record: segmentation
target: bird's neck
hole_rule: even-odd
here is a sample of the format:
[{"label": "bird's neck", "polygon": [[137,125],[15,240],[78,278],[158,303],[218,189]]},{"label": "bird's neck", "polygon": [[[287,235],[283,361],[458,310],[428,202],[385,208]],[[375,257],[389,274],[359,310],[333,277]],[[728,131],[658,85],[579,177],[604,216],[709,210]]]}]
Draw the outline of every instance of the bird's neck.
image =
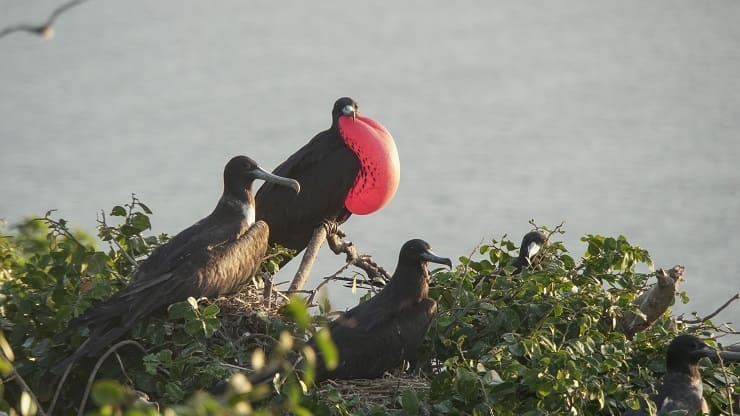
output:
[{"label": "bird's neck", "polygon": [[242,189],[241,192],[227,191],[224,192],[221,197],[214,212],[214,214],[240,217],[250,225],[255,222],[255,203],[253,194],[251,189]]},{"label": "bird's neck", "polygon": [[663,376],[663,384],[675,384],[688,385],[700,398],[703,393],[703,384],[697,366],[693,366],[690,372],[684,372],[670,371]]},{"label": "bird's neck", "polygon": [[674,362],[668,362],[667,367],[668,373],[683,377],[688,378],[693,382],[697,381],[701,384],[701,378],[698,367],[698,363],[693,363],[682,361],[678,361]]},{"label": "bird's neck", "polygon": [[427,297],[429,288],[428,282],[429,278],[429,272],[425,263],[421,264],[417,264],[399,265],[387,286],[396,287],[392,290],[397,293],[403,292],[403,297],[412,297],[417,300],[420,300]]}]

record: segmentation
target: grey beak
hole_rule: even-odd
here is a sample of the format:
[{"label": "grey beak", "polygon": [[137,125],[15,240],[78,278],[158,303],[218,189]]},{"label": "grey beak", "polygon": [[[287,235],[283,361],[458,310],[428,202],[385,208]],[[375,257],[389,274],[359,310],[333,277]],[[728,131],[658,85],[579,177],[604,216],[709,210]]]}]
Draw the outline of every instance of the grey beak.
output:
[{"label": "grey beak", "polygon": [[421,258],[429,262],[446,265],[451,269],[452,267],[452,263],[450,259],[448,258],[439,257],[432,252],[431,251],[427,251],[421,254]]},{"label": "grey beak", "polygon": [[256,179],[261,179],[265,181],[292,188],[296,193],[300,193],[300,186],[299,182],[293,179],[279,176],[275,175],[258,167],[252,171],[252,173]]}]

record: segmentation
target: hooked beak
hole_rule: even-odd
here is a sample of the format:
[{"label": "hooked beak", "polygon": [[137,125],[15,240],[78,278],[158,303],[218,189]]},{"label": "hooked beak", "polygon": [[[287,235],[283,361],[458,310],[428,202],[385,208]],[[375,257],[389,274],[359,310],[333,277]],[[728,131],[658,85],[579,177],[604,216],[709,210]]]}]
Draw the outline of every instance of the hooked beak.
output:
[{"label": "hooked beak", "polygon": [[740,362],[740,351],[717,351],[712,348],[707,346],[691,354],[700,357],[708,356],[710,360],[715,363],[720,361],[720,359],[724,361]]},{"label": "hooked beak", "polygon": [[425,251],[427,252],[422,253],[420,257],[428,262],[446,265],[451,269],[452,267],[452,263],[450,259],[437,256],[437,255],[430,251]]},{"label": "hooked beak", "polygon": [[279,176],[275,175],[258,167],[251,172],[256,179],[261,179],[265,181],[292,188],[296,193],[300,193],[300,186],[299,182],[293,179]]},{"label": "hooked beak", "polygon": [[353,106],[349,105],[346,105],[342,110],[343,115],[349,116],[351,115],[353,119],[354,120],[356,116],[356,112]]}]

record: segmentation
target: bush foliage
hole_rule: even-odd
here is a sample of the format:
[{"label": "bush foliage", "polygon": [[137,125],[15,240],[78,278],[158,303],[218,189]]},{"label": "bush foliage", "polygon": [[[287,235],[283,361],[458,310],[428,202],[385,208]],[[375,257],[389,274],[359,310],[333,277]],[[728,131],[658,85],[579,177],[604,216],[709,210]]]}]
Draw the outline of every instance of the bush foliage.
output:
[{"label": "bush foliage", "polygon": [[[328,304],[311,314],[300,298],[284,302],[281,309],[260,306],[260,302],[223,309],[229,303],[193,298],[171,305],[166,312],[139,323],[126,340],[112,347],[104,358],[79,361],[64,380],[49,370],[86,340],[87,329],[67,327],[69,321],[124,286],[140,261],[169,237],[149,234],[151,210],[134,196],[129,203],[116,207],[98,219],[98,238],[106,248],[98,249],[94,239],[51,215],[17,225],[11,234],[0,234],[0,413],[30,415],[53,409],[55,414],[73,414],[83,408],[91,415],[141,415],[168,414],[201,415],[238,413],[263,415],[291,413],[300,415],[407,414],[538,415],[543,414],[618,415],[639,403],[664,372],[665,347],[678,333],[692,333],[702,337],[732,330],[726,325],[717,326],[708,320],[689,324],[666,315],[631,340],[615,329],[617,318],[628,312],[638,312],[631,302],[649,285],[653,266],[647,251],[629,244],[624,237],[583,236],[587,249],[582,257],[572,255],[557,239],[562,230],[549,231],[552,243],[540,256],[540,267],[514,275],[510,264],[517,251],[515,243],[504,238],[481,245],[473,256],[461,257],[455,271],[435,270],[430,295],[439,303],[439,311],[412,372],[415,383],[403,384],[392,378],[383,405],[363,399],[361,387],[343,389],[337,384],[312,385],[310,364],[302,375],[291,371],[297,353],[310,363],[314,357],[303,342],[331,317]],[[731,401],[736,400],[740,365],[704,365],[705,396],[715,414],[731,414]],[[271,385],[252,385],[242,376],[234,376],[221,395],[206,392],[232,375],[266,368],[284,369]],[[272,248],[263,266],[264,275],[274,273],[283,250]],[[264,283],[257,277],[248,290],[260,294]],[[327,342],[322,350],[329,358],[333,347]]]}]

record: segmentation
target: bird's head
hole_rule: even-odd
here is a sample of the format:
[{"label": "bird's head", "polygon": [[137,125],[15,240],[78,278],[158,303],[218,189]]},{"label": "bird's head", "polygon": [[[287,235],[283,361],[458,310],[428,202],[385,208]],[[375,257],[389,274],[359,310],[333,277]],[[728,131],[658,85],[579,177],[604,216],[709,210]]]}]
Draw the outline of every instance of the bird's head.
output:
[{"label": "bird's head", "polygon": [[259,179],[279,185],[289,187],[295,190],[296,194],[300,192],[300,184],[296,180],[275,175],[264,170],[253,160],[246,156],[234,156],[227,164],[224,170],[224,182],[227,187],[236,187],[242,189],[249,188],[255,179]]},{"label": "bird's head", "polygon": [[678,336],[672,340],[667,349],[666,358],[667,369],[672,371],[689,372],[691,367],[695,367],[702,357],[716,357],[717,351],[707,345],[696,337],[686,334]]},{"label": "bird's head", "polygon": [[342,116],[350,116],[354,119],[359,113],[359,108],[357,102],[353,99],[349,97],[343,97],[336,100],[333,107],[332,114],[332,119],[334,123]]},{"label": "bird's head", "polygon": [[532,260],[539,251],[548,246],[548,240],[546,235],[540,231],[536,230],[528,233],[524,236],[521,244],[519,257],[526,260],[527,264],[532,264]]},{"label": "bird's head", "polygon": [[426,241],[419,239],[408,240],[402,247],[399,256],[401,262],[424,264],[428,262],[447,265],[450,268],[452,268],[452,263],[450,259],[437,256],[436,254],[431,251],[431,247]]}]

